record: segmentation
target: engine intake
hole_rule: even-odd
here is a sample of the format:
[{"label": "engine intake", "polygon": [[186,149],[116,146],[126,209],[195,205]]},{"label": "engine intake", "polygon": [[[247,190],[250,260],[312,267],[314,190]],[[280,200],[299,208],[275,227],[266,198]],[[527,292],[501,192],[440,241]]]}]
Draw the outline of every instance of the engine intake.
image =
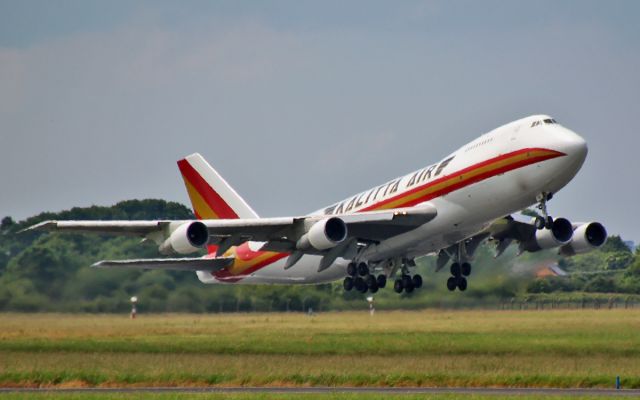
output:
[{"label": "engine intake", "polygon": [[568,244],[564,246],[560,249],[560,254],[571,256],[576,254],[583,253],[599,248],[606,242],[608,235],[604,226],[597,222],[591,222],[578,225],[576,227],[573,234],[573,240]]},{"label": "engine intake", "polygon": [[571,240],[573,236],[573,226],[566,218],[556,218],[553,222],[551,229],[536,230],[534,237],[525,242],[521,243],[521,249],[530,252],[535,252],[544,249],[548,249],[568,244]]},{"label": "engine intake", "polygon": [[344,221],[337,217],[333,217],[321,220],[312,225],[310,229],[301,237],[296,246],[301,249],[307,248],[310,246],[318,250],[325,250],[334,247],[346,239],[347,235],[347,227]]},{"label": "engine intake", "polygon": [[205,224],[199,221],[194,221],[181,224],[176,228],[164,242],[160,245],[159,250],[161,254],[168,255],[177,253],[180,254],[188,254],[196,252],[207,245],[209,238],[209,234],[208,229]]}]

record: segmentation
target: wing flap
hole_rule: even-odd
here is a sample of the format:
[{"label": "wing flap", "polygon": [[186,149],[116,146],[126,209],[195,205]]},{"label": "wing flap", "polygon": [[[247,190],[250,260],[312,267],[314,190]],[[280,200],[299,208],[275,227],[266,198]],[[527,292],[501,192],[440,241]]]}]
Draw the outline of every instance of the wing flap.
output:
[{"label": "wing flap", "polygon": [[173,258],[151,259],[112,260],[106,260],[100,261],[92,265],[92,267],[99,268],[114,268],[137,269],[144,269],[151,270],[155,269],[168,270],[193,271],[218,271],[233,264],[234,258],[230,257],[228,258]]}]

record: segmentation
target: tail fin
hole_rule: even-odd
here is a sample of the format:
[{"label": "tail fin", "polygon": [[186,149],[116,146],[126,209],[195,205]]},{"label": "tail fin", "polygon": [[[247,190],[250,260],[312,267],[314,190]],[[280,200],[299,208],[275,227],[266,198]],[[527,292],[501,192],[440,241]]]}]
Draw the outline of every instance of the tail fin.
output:
[{"label": "tail fin", "polygon": [[258,218],[257,214],[211,166],[200,154],[194,153],[177,162],[191,201],[194,213],[198,219],[227,219],[250,218]]}]

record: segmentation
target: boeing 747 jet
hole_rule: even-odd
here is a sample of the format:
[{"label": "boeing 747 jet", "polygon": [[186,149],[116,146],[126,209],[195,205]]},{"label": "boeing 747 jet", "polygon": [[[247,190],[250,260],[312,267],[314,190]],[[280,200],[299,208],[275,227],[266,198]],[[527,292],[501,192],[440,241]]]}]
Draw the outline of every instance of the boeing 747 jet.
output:
[{"label": "boeing 747 jet", "polygon": [[[113,268],[171,269],[195,272],[201,282],[211,284],[314,284],[343,280],[344,290],[375,293],[393,279],[393,289],[399,293],[412,291],[422,286],[423,278],[413,272],[416,257],[437,253],[437,270],[449,266],[448,290],[465,291],[475,250],[485,239],[494,242],[497,257],[511,244],[517,245],[519,253],[558,248],[561,254],[569,256],[601,247],[608,237],[605,228],[598,222],[574,223],[563,217],[553,218],[547,213],[547,202],[578,173],[587,155],[587,144],[583,138],[546,115],[534,115],[499,127],[466,144],[436,163],[352,196],[304,216],[261,218],[215,170],[197,153],[177,161],[195,214],[196,220],[112,221],[45,221],[28,229],[138,236],[156,243],[160,252],[166,258],[98,261],[93,267]],[[529,223],[516,221],[511,215],[531,206],[538,206],[539,216]],[[195,257],[176,257],[202,252],[207,255]]]}]

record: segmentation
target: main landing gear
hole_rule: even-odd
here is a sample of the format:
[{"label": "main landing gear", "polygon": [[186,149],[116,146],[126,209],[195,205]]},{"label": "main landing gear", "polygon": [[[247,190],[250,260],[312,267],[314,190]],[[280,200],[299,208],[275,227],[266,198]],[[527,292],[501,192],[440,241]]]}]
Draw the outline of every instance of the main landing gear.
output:
[{"label": "main landing gear", "polygon": [[368,291],[372,293],[376,293],[380,289],[386,286],[387,279],[385,275],[381,274],[377,276],[371,274],[369,267],[365,262],[356,263],[352,262],[347,267],[348,276],[344,279],[343,284],[345,291],[350,291],[354,289],[361,293],[365,293]]},{"label": "main landing gear", "polygon": [[408,274],[403,273],[402,276],[394,281],[394,291],[397,293],[401,293],[404,291],[407,293],[411,293],[415,289],[422,287],[423,281],[421,275],[417,274],[412,276]]},{"label": "main landing gear", "polygon": [[465,291],[467,287],[467,281],[466,277],[471,274],[471,265],[466,262],[461,263],[455,262],[450,266],[450,271],[452,276],[447,280],[447,286],[448,290],[453,291],[457,288],[461,291]]},{"label": "main landing gear", "polygon": [[[385,273],[376,275],[372,273],[367,263],[363,262],[357,263],[353,262],[348,264],[347,269],[348,276],[344,279],[343,284],[345,291],[350,291],[354,289],[362,293],[370,292],[375,293],[386,286],[387,281],[387,277]],[[402,269],[402,275],[394,281],[393,287],[395,292],[400,293],[404,292],[409,293],[423,286],[423,280],[421,276],[417,274],[410,276],[408,268],[405,264]]]}]

